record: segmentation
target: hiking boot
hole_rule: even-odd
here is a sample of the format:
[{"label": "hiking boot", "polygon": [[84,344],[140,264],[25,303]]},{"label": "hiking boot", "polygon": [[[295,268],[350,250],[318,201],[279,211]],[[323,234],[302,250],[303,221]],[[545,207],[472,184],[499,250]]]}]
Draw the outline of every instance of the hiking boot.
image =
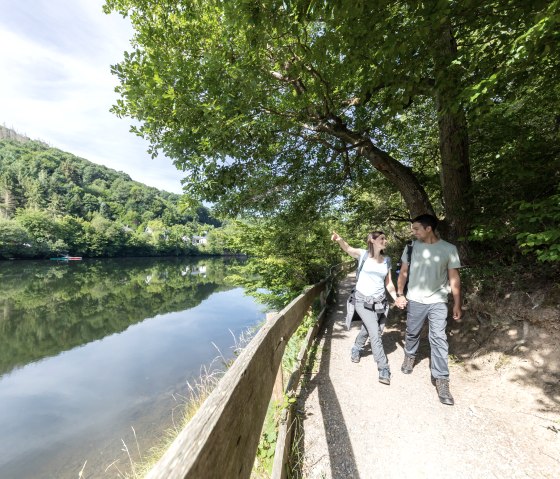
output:
[{"label": "hiking boot", "polygon": [[384,368],[379,371],[379,382],[383,384],[390,385],[390,376],[391,376],[389,368]]},{"label": "hiking boot", "polygon": [[439,399],[442,404],[449,405],[454,405],[454,400],[450,392],[449,387],[449,379],[445,378],[435,378],[435,384]]},{"label": "hiking boot", "polygon": [[403,363],[401,367],[401,371],[405,374],[410,374],[412,373],[415,360],[415,356],[411,356],[405,355],[405,357]]},{"label": "hiking boot", "polygon": [[359,363],[360,361],[360,350],[355,348],[352,348],[351,353],[351,361],[355,363]]}]

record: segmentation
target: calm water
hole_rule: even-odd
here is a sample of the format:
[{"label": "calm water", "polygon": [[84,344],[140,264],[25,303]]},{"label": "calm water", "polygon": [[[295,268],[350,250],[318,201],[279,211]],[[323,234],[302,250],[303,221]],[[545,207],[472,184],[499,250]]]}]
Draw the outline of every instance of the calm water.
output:
[{"label": "calm water", "polygon": [[134,458],[148,450],[179,414],[187,390],[186,381],[199,376],[201,365],[209,365],[220,352],[230,358],[235,337],[265,319],[264,307],[243,294],[243,290],[223,281],[229,263],[221,259],[125,259],[121,260],[95,260],[62,264],[51,262],[0,262],[0,479],[76,478],[83,467],[83,478],[114,477],[127,468],[123,442]]}]

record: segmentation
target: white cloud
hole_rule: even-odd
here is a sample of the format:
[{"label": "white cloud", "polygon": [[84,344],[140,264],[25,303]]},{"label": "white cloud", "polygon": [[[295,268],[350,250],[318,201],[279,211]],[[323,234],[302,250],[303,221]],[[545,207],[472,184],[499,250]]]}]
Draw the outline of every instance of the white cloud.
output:
[{"label": "white cloud", "polygon": [[182,175],[167,158],[151,159],[147,153],[148,143],[129,132],[131,119],[120,119],[108,111],[118,98],[114,90],[118,80],[110,73],[110,66],[120,61],[133,33],[129,21],[115,14],[107,15],[102,12],[103,0],[27,0],[19,2],[0,0],[0,43],[3,47],[0,58],[0,122],[21,133],[92,161],[129,174],[134,180],[172,192],[181,192],[180,179]]}]

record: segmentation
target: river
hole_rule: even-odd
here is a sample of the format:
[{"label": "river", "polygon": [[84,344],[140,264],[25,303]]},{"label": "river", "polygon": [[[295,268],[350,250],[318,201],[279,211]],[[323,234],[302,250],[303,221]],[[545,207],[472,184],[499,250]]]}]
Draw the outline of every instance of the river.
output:
[{"label": "river", "polygon": [[224,280],[228,269],[235,260],[182,258],[178,259],[144,259],[86,260],[79,262],[20,261],[0,263],[0,478],[5,479],[76,479],[82,470],[82,478],[117,477],[129,468],[128,455],[137,459],[148,451],[178,418],[187,392],[187,382],[199,377],[202,367],[212,365],[223,369],[221,360],[214,360],[221,354],[226,360],[232,358],[235,341],[243,332],[260,324],[265,316],[265,308],[244,294],[244,290]]}]

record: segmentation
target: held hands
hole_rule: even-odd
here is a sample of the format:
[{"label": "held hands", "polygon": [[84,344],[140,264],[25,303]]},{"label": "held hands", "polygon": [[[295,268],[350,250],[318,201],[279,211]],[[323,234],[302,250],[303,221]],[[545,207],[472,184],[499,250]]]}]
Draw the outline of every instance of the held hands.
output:
[{"label": "held hands", "polygon": [[407,304],[407,301],[405,297],[403,296],[398,296],[395,301],[395,305],[400,309],[402,309],[406,308]]}]

